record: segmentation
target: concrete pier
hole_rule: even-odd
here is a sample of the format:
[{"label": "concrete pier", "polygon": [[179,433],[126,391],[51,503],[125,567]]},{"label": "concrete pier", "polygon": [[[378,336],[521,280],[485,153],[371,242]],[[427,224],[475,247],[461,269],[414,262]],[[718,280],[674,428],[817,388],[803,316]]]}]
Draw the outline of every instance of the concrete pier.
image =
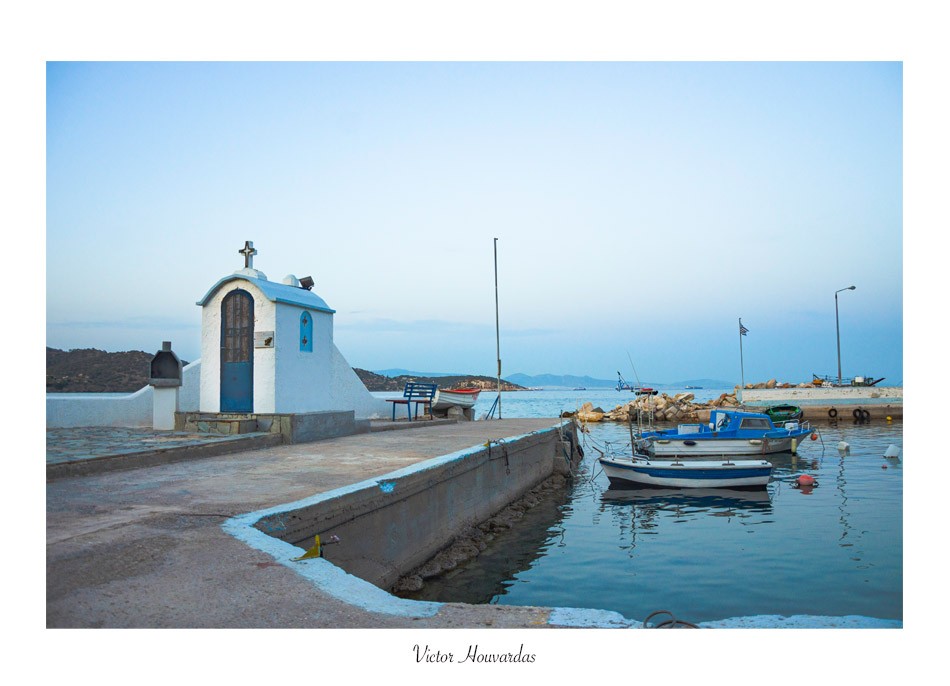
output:
[{"label": "concrete pier", "polygon": [[743,389],[743,403],[751,409],[762,408],[779,404],[789,404],[801,407],[805,419],[813,421],[826,420],[844,421],[861,420],[855,414],[855,410],[865,411],[864,420],[886,420],[889,416],[892,420],[903,419],[903,387],[823,387],[821,388],[797,388]]},{"label": "concrete pier", "polygon": [[802,405],[803,418],[812,421],[828,420],[833,421],[862,421],[862,420],[854,415],[855,410],[861,410],[867,413],[863,421],[875,420],[898,420],[903,418],[903,404],[856,404],[810,405]]},{"label": "concrete pier", "polygon": [[[215,456],[133,466],[131,454],[123,468],[47,480],[47,627],[261,627],[367,627],[533,627],[550,625],[551,609],[453,604],[419,604],[420,612],[391,611],[384,603],[352,602],[338,593],[327,593],[309,576],[224,530],[223,525],[255,511],[282,510],[289,504],[402,470],[434,458],[481,446],[488,441],[552,430],[560,423],[555,419],[507,419],[498,421],[420,424],[407,430],[374,432],[304,444],[282,445]],[[361,595],[369,585],[333,567],[340,588],[354,588]],[[327,559],[313,560],[311,566],[325,573],[334,552],[329,548]],[[287,545],[276,538],[268,537],[276,545]]]}]

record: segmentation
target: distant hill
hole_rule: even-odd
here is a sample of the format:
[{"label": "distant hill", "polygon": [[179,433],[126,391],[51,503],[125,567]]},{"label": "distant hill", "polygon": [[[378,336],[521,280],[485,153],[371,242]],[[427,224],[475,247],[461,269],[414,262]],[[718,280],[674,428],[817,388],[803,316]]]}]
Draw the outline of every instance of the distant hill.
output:
[{"label": "distant hill", "polygon": [[374,374],[392,378],[401,377],[408,377],[429,378],[453,376],[465,376],[457,372],[448,373],[442,372],[423,372],[410,370],[399,368],[392,368],[394,369],[374,370]]},{"label": "distant hill", "polygon": [[96,349],[76,349],[65,351],[47,347],[46,352],[47,361],[46,388],[47,392],[117,393],[122,392],[135,392],[148,384],[151,361],[155,354],[141,351],[115,352],[111,353]]},{"label": "distant hill", "polygon": [[504,377],[509,381],[527,387],[554,387],[575,388],[579,387],[590,388],[613,388],[616,384],[616,380],[604,380],[586,376],[544,374],[532,376],[518,373]]},{"label": "distant hill", "polygon": [[[47,347],[47,374],[46,389],[48,393],[117,393],[138,391],[148,384],[150,364],[154,354],[142,351],[108,352],[96,349],[75,349],[67,351]],[[428,375],[408,374],[391,377],[361,369],[353,368],[369,391],[401,391],[408,381],[436,383],[445,388],[470,388],[497,389],[497,380],[493,377],[470,375],[450,375],[436,374]],[[502,381],[502,390],[525,390],[520,386]]]},{"label": "distant hill", "polygon": [[[614,388],[617,384],[617,379],[609,380],[595,378],[587,376],[543,374],[532,376],[518,373],[504,377],[509,381],[529,388],[544,387],[571,388]],[[730,388],[734,386],[733,382],[711,379],[696,379],[666,383],[651,381],[642,381],[640,385],[653,388],[679,388],[692,387],[715,388]],[[625,377],[626,382],[636,385],[636,380]]]},{"label": "distant hill", "polygon": [[[479,388],[485,390],[496,390],[498,386],[497,378],[488,376],[432,373],[426,375],[409,373],[391,377],[369,371],[353,368],[369,391],[402,391],[406,383],[412,381],[424,383],[436,383],[442,388],[450,389],[457,388]],[[509,391],[526,390],[521,386],[502,379],[501,385],[502,390]]]}]

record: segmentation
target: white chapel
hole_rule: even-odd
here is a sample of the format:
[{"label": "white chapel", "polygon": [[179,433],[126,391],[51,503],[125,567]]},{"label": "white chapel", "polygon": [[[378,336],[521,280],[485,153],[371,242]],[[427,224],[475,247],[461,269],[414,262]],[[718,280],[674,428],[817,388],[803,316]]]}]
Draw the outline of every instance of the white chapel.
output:
[{"label": "white chapel", "polygon": [[290,414],[353,410],[357,419],[386,416],[386,402],[371,395],[335,345],[333,339],[333,310],[313,290],[313,279],[288,275],[279,282],[269,281],[265,274],[252,265],[257,252],[248,240],[242,250],[244,267],[218,280],[197,303],[202,309],[199,412],[206,413]]}]

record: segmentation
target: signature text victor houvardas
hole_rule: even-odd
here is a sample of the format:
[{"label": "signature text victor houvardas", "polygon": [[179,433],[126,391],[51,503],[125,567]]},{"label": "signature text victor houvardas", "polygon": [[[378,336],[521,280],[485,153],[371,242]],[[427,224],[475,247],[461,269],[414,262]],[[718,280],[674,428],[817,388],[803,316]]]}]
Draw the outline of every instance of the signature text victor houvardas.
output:
[{"label": "signature text victor houvardas", "polygon": [[455,653],[431,647],[427,644],[422,646],[417,644],[412,647],[416,663],[454,663],[458,664],[473,663],[534,663],[536,659],[536,654],[524,652],[524,644],[520,645],[517,652],[491,652],[481,650],[478,644],[469,645],[463,657],[462,653]]}]

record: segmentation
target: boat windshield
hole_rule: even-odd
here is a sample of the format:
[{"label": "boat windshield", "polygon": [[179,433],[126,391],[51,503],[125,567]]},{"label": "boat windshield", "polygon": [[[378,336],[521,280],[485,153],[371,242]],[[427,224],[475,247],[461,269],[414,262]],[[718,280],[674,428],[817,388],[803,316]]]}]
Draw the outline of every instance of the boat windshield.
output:
[{"label": "boat windshield", "polygon": [[768,419],[756,417],[745,417],[741,419],[740,429],[750,429],[761,430],[763,429],[767,430],[772,428]]}]

